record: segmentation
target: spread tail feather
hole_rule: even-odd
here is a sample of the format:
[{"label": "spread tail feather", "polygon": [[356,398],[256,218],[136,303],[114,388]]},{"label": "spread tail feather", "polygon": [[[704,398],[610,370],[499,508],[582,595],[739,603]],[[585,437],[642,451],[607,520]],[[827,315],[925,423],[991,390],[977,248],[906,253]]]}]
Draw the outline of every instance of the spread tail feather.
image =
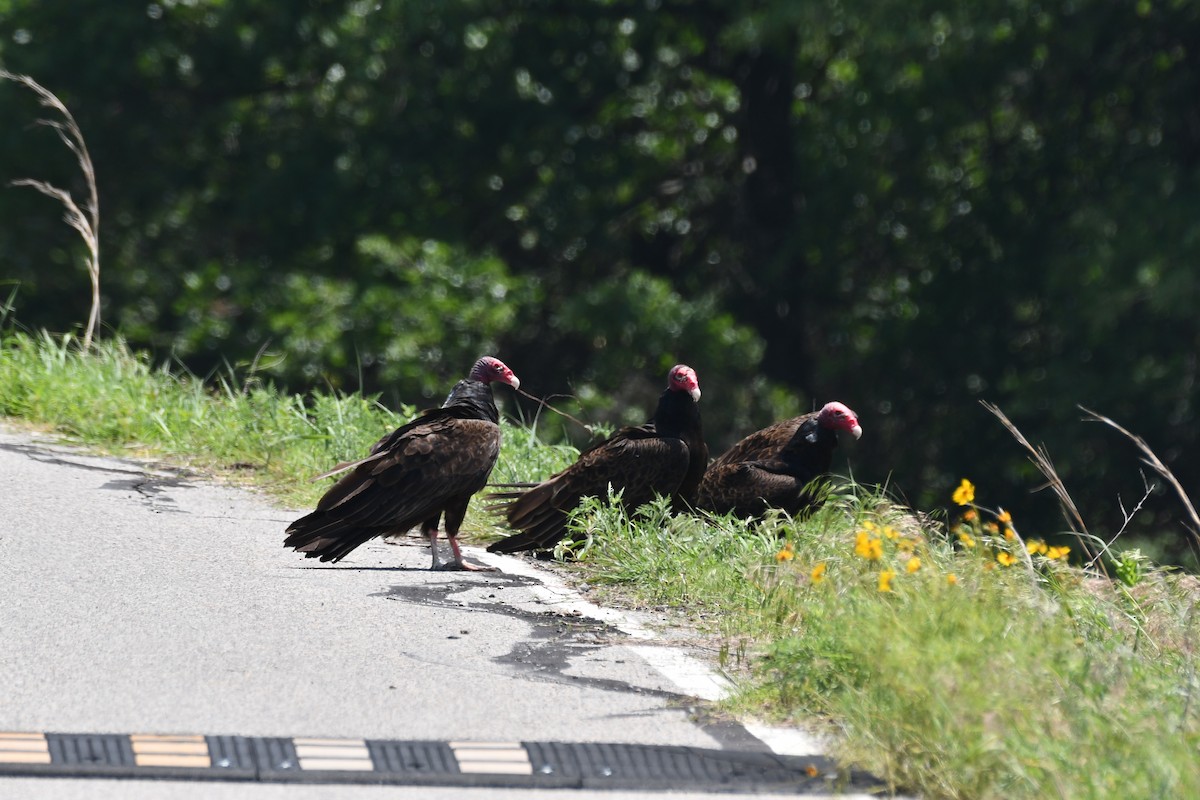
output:
[{"label": "spread tail feather", "polygon": [[508,503],[496,505],[495,510],[505,512],[509,526],[521,532],[494,543],[488,548],[490,552],[509,553],[530,550],[551,548],[566,535],[567,529],[568,512],[553,505],[555,486],[547,481],[523,492],[498,493],[494,495],[498,499],[511,499]]},{"label": "spread tail feather", "polygon": [[551,548],[559,542],[566,534],[566,515],[559,512],[559,518],[549,517],[543,520],[536,526],[512,535],[494,543],[487,548],[489,552],[498,553],[510,553]]},{"label": "spread tail feather", "polygon": [[337,562],[361,545],[378,535],[379,531],[370,529],[352,529],[340,528],[336,522],[321,524],[319,520],[311,520],[310,524],[304,524],[310,517],[304,517],[288,528],[284,546],[293,548],[298,552],[303,552],[307,558],[318,558],[323,562]]}]

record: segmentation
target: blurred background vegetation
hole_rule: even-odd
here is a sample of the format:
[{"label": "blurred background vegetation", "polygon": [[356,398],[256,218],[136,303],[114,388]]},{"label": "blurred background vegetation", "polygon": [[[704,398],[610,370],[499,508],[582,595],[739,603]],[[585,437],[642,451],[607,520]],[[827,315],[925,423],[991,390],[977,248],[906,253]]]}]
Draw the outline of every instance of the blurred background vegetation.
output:
[{"label": "blurred background vegetation", "polygon": [[[0,67],[32,76],[65,101],[85,133],[99,176],[105,326],[161,359],[176,358],[198,373],[236,363],[294,391],[319,386],[383,393],[385,402],[435,403],[480,352],[500,354],[534,394],[572,394],[560,403],[597,421],[643,421],[671,363],[690,362],[701,375],[706,426],[714,451],[769,421],[839,399],[859,412],[866,435],[843,451],[859,481],[882,482],[917,507],[942,506],[962,475],[980,485],[979,502],[1009,506],[1026,535],[1042,536],[1066,527],[1022,451],[977,401],[996,402],[1034,442],[1044,442],[1095,533],[1113,534],[1144,491],[1135,449],[1106,428],[1080,423],[1082,403],[1141,433],[1190,491],[1200,488],[1196,378],[1200,322],[1200,5],[1180,0],[981,0],[948,4],[923,0],[440,0],[371,1],[178,0],[133,4],[80,0],[0,0]],[[86,318],[89,293],[79,245],[54,201],[23,188],[0,189],[0,280],[22,326],[66,331]],[[31,176],[79,190],[77,170],[25,88],[0,83],[0,182]],[[1186,557],[1177,499],[1159,490],[1132,525],[1162,559]]]}]

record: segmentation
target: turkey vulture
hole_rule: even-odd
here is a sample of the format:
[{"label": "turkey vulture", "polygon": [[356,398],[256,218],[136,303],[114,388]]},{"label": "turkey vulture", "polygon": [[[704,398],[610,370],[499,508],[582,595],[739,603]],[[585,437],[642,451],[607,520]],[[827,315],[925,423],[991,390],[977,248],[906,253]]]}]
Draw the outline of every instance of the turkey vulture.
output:
[{"label": "turkey vulture", "polygon": [[847,431],[857,440],[863,432],[853,411],[840,402],[830,402],[819,411],[779,422],[749,435],[734,445],[709,466],[700,485],[697,504],[699,508],[718,513],[732,512],[739,516],[761,516],[770,507],[781,509],[794,516],[817,503],[814,494],[806,488],[813,480],[827,473],[830,468],[838,431]]},{"label": "turkey vulture", "polygon": [[[492,544],[487,550],[502,553],[551,548],[565,536],[568,516],[584,496],[605,496],[610,485],[614,491],[622,491],[621,504],[630,511],[652,500],[656,494],[670,496],[675,503],[692,501],[708,457],[703,441],[698,403],[701,394],[695,370],[685,365],[675,365],[668,374],[668,386],[659,399],[653,420],[641,426],[622,428],[608,438],[583,452],[572,466],[524,492],[495,493],[494,497],[512,500],[497,509],[506,512],[508,524],[520,532]],[[691,496],[680,496],[682,491],[691,491]]]},{"label": "turkey vulture", "polygon": [[439,518],[445,514],[445,531],[455,558],[444,567],[478,571],[463,561],[457,539],[471,496],[484,486],[498,456],[501,438],[499,419],[490,382],[501,382],[518,389],[520,380],[497,358],[483,357],[476,362],[467,378],[457,383],[441,407],[424,411],[418,417],[379,440],[365,459],[339,466],[326,475],[352,469],[325,493],[314,511],[290,524],[284,544],[323,562],[340,560],[369,539],[386,534],[402,533],[419,524],[430,542],[433,569],[439,569],[437,539]]}]

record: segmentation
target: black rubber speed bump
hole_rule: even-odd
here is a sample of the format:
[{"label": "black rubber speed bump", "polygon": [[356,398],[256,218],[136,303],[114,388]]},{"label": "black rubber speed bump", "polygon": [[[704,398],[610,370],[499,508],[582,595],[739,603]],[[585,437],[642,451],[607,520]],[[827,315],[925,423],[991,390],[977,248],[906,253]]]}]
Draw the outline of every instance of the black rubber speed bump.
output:
[{"label": "black rubber speed bump", "polygon": [[80,770],[99,775],[118,775],[127,773],[137,765],[129,737],[120,735],[69,735],[49,734],[45,737],[50,759],[50,766],[62,765],[68,771]]},{"label": "black rubber speed bump", "polygon": [[613,743],[425,741],[141,734],[73,734],[29,732],[0,734],[0,776],[104,777],[325,783],[566,788],[609,788],[660,791],[782,791],[803,794],[827,794],[832,788],[870,792],[879,787],[864,775],[838,775],[835,766],[822,756],[779,756],[771,753]]},{"label": "black rubber speed bump", "polygon": [[682,787],[727,790],[744,787],[781,789],[791,786],[798,788],[815,784],[826,790],[826,775],[833,765],[821,757],[797,758],[759,752],[726,751],[702,748],[601,743],[526,743],[536,773],[560,776],[569,784],[589,788],[649,789],[648,778],[658,788]]},{"label": "black rubber speed bump", "polygon": [[454,752],[448,743],[441,742],[369,740],[367,744],[373,760],[380,770],[392,775],[417,779],[423,779],[429,776],[452,775],[460,772]]}]

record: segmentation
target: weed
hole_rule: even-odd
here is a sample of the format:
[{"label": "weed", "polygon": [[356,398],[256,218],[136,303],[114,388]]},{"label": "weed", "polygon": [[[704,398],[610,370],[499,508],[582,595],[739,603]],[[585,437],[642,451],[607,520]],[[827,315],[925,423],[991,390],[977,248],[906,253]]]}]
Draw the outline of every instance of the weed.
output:
[{"label": "weed", "polygon": [[84,329],[83,348],[89,349],[100,322],[100,224],[98,192],[94,167],[82,133],[70,111],[56,95],[27,75],[16,75],[0,68],[0,79],[12,81],[29,89],[37,95],[40,105],[57,113],[62,120],[40,119],[36,124],[53,129],[63,144],[74,154],[89,193],[82,209],[69,192],[43,181],[32,179],[19,179],[11,182],[15,186],[27,186],[60,202],[65,211],[64,220],[78,233],[88,252],[86,263],[91,289],[91,302],[88,320]]}]

